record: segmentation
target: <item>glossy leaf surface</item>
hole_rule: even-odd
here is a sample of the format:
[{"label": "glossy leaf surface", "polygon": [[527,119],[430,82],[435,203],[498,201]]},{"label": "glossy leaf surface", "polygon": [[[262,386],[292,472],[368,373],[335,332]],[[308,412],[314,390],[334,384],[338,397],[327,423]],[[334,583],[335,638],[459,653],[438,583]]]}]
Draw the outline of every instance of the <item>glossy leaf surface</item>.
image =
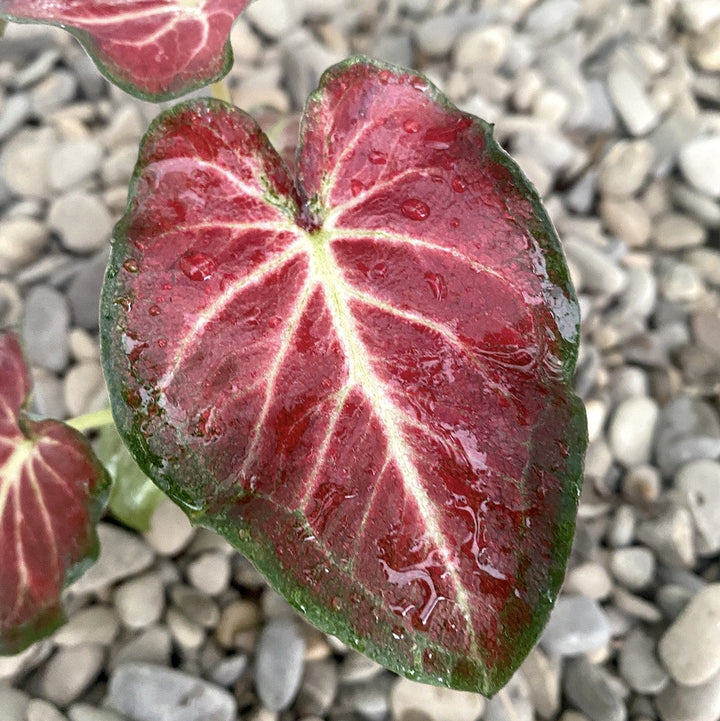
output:
[{"label": "glossy leaf surface", "polygon": [[117,426],[144,470],[198,522],[216,528],[247,555],[281,592],[312,621],[394,670],[420,680],[494,694],[535,642],[558,592],[572,536],[585,441],[585,412],[569,386],[576,358],[578,312],[556,236],[532,187],[493,140],[488,125],[455,109],[423,77],[357,58],[329,70],[305,108],[295,182],[251,117],[216,100],[185,103],[159,117],[145,138],[132,186],[129,210],[116,228],[102,306],[103,357]]},{"label": "glossy leaf surface", "polygon": [[4,333],[0,338],[0,653],[16,653],[38,638],[49,633],[65,620],[59,599],[62,588],[77,578],[94,560],[97,550],[95,528],[105,501],[108,479],[85,438],[78,432],[61,422],[52,420],[34,421],[25,416],[22,408],[31,389],[30,377],[16,336]]},{"label": "glossy leaf surface", "polygon": [[224,76],[232,66],[232,52],[228,38],[233,22],[247,4],[249,0],[0,0],[0,16],[18,22],[34,22],[59,25],[77,37],[102,73],[111,81],[133,95],[151,100],[172,99]]}]

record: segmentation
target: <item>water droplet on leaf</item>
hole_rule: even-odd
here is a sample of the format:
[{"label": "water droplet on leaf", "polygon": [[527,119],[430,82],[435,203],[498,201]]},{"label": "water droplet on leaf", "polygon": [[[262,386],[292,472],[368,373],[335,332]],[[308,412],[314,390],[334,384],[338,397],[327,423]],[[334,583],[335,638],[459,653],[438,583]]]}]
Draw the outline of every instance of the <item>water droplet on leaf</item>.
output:
[{"label": "water droplet on leaf", "polygon": [[411,118],[407,118],[403,123],[403,128],[407,133],[412,134],[419,132],[420,128],[420,123],[416,120]]},{"label": "water droplet on leaf", "polygon": [[201,281],[209,279],[217,268],[214,259],[203,253],[189,251],[191,252],[186,253],[180,258],[179,267],[185,276],[194,281]]},{"label": "water droplet on leaf", "polygon": [[430,215],[430,209],[427,203],[421,200],[414,198],[410,198],[403,202],[401,209],[403,215],[411,220],[420,221],[424,220]]},{"label": "water droplet on leaf", "polygon": [[128,258],[123,262],[123,267],[127,272],[134,273],[138,272],[139,268],[139,265],[136,259],[132,258]]},{"label": "water droplet on leaf", "polygon": [[149,307],[148,311],[149,315],[154,317],[160,315],[161,311],[160,307],[157,305],[153,305]]},{"label": "water droplet on leaf", "polygon": [[369,161],[373,164],[379,165],[387,163],[387,154],[383,152],[376,150],[371,150],[368,156]]},{"label": "water droplet on leaf", "polygon": [[467,185],[464,179],[457,175],[451,182],[451,186],[454,191],[458,193],[462,193],[466,190]]},{"label": "water droplet on leaf", "polygon": [[350,187],[353,197],[356,197],[363,192],[365,188],[364,184],[360,181],[356,179],[352,179],[350,183]]},{"label": "water droplet on leaf", "polygon": [[426,272],[424,275],[424,279],[430,288],[436,300],[442,300],[446,298],[448,293],[448,289],[446,280],[441,274],[430,272]]}]

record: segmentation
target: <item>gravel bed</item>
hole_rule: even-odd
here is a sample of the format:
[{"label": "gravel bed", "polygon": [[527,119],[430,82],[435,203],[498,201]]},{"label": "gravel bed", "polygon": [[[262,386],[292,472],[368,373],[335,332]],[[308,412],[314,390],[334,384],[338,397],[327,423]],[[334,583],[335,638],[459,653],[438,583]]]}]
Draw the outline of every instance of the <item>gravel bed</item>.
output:
[{"label": "gravel bed", "polygon": [[[281,113],[298,110],[324,68],[351,53],[361,52],[422,70],[462,107],[496,124],[496,134],[539,189],[562,238],[582,305],[582,343],[576,385],[588,409],[590,440],[576,539],[562,596],[538,645],[506,688],[492,700],[402,680],[306,624],[223,539],[191,526],[171,503],[162,503],[142,536],[107,520],[100,526],[101,558],[66,594],[70,623],[18,656],[0,658],[0,715],[3,721],[318,721],[529,721],[533,719],[572,721],[714,721],[720,718],[720,4],[717,0],[382,0],[257,0],[237,22],[232,37],[237,60],[228,80],[234,102],[247,110],[265,105]],[[132,99],[102,79],[71,36],[58,29],[10,24],[0,44],[0,325],[20,328],[33,370],[36,412],[61,418],[103,408],[107,402],[98,359],[97,302],[111,227],[122,211],[140,136],[158,107]]]}]

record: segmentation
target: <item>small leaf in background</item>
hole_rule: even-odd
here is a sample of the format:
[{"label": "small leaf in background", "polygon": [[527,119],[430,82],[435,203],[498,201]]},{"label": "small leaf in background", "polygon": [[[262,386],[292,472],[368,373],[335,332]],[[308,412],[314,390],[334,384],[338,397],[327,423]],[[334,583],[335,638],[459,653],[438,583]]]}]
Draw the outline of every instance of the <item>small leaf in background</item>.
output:
[{"label": "small leaf in background", "polygon": [[16,335],[5,333],[0,336],[0,654],[17,653],[37,639],[51,632],[65,620],[59,597],[63,587],[75,580],[91,565],[97,554],[96,525],[101,515],[107,495],[109,479],[84,436],[61,422],[52,420],[35,421],[27,417],[22,409],[31,390],[30,378]]},{"label": "small leaf in background", "polygon": [[158,504],[166,495],[144,474],[130,454],[120,437],[114,425],[106,425],[100,430],[96,446],[97,455],[112,478],[112,485],[107,508],[113,516],[129,527],[142,532],[148,530],[152,514]]},{"label": "small leaf in background", "polygon": [[224,103],[205,99],[180,104],[155,120],[143,142],[126,215],[116,227],[101,309],[102,353],[116,424],[142,468],[200,524],[215,528],[251,559],[277,589],[321,628],[409,678],[492,694],[505,683],[536,641],[559,591],[571,543],[586,441],[585,409],[570,387],[577,355],[579,313],[558,239],[533,187],[497,145],[487,124],[454,108],[427,80],[411,72],[356,57],[329,70],[305,107],[295,181],[252,118]]},{"label": "small leaf in background", "polygon": [[232,65],[232,52],[228,38],[233,22],[246,6],[249,0],[87,0],[0,0],[0,16],[15,22],[33,22],[58,25],[69,31],[80,41],[103,75],[129,93],[148,100],[160,101],[178,97],[224,76]]}]

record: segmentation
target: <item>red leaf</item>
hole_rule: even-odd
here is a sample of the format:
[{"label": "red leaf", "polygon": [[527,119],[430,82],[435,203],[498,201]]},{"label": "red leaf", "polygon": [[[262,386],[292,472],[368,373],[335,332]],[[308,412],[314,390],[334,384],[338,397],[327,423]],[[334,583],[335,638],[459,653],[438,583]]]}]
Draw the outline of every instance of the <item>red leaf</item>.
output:
[{"label": "red leaf", "polygon": [[17,338],[10,333],[0,336],[0,654],[16,653],[38,638],[49,633],[65,620],[59,599],[62,588],[80,575],[92,562],[96,555],[95,527],[105,501],[108,482],[104,469],[95,458],[88,443],[81,434],[59,421],[32,421],[23,413],[22,407],[31,389],[31,384]]},{"label": "red leaf", "polygon": [[199,522],[214,527],[251,558],[281,592],[316,624],[395,670],[417,679],[493,694],[508,678],[537,638],[559,589],[571,541],[585,441],[585,412],[569,386],[576,358],[578,310],[555,233],[532,187],[493,140],[488,125],[459,111],[419,76],[357,58],[328,71],[305,109],[296,189],[275,152],[248,115],[216,101],[182,103],[155,121],[142,146],[129,211],[117,227],[103,303],[103,356],[118,426],[142,467]]},{"label": "red leaf", "polygon": [[232,52],[228,38],[233,22],[250,0],[104,0],[0,0],[0,17],[19,22],[35,22],[58,25],[75,35],[93,59],[101,73],[128,92],[139,97],[157,101],[177,97],[220,78],[228,72],[232,64]]}]

